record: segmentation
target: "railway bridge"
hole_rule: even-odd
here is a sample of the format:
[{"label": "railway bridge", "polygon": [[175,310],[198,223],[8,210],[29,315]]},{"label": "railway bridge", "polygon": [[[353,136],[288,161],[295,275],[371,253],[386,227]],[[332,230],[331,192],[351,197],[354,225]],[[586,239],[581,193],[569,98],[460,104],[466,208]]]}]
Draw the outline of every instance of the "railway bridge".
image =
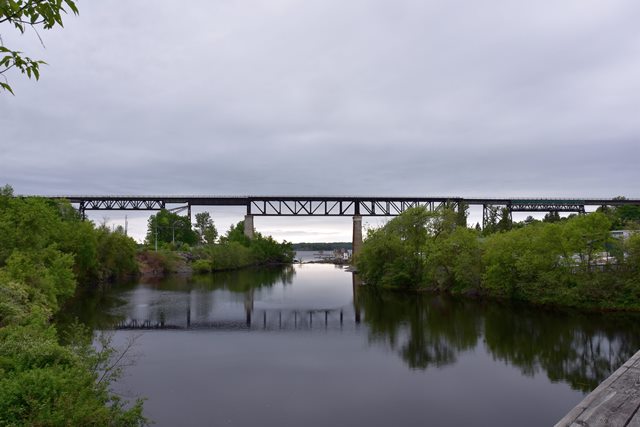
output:
[{"label": "railway bridge", "polygon": [[350,216],[353,220],[353,252],[358,253],[362,243],[362,216],[395,216],[412,207],[422,206],[432,211],[447,207],[459,211],[472,206],[481,206],[483,211],[483,228],[492,215],[510,215],[514,212],[557,212],[584,213],[587,207],[640,205],[640,199],[550,198],[474,198],[452,197],[404,197],[322,196],[183,196],[79,195],[63,195],[59,196],[45,196],[52,199],[65,199],[75,206],[84,218],[88,210],[117,210],[150,211],[165,209],[186,210],[190,219],[192,206],[237,206],[246,208],[245,224],[245,234],[251,238],[254,232],[254,216]]}]

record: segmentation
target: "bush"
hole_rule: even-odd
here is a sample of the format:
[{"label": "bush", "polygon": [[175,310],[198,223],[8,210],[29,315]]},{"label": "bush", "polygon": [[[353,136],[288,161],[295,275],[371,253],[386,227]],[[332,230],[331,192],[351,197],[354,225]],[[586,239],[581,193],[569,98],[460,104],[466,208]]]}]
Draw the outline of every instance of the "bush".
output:
[{"label": "bush", "polygon": [[99,381],[98,371],[109,370],[110,347],[106,353],[94,350],[89,340],[83,340],[81,345],[64,347],[57,342],[56,331],[41,318],[33,317],[26,326],[13,325],[0,329],[0,425],[110,425],[133,426],[145,425],[146,421],[142,414],[142,402],[138,401],[129,409],[125,409],[119,398],[108,391],[109,383],[116,377],[112,376],[106,381]]},{"label": "bush", "polygon": [[212,269],[211,262],[203,259],[198,259],[192,263],[192,267],[194,272],[199,273],[208,273],[212,271]]},{"label": "bush", "polygon": [[[67,298],[74,294],[79,278],[86,284],[91,280],[112,278],[137,269],[134,258],[135,242],[120,232],[112,232],[104,227],[97,229],[90,223],[81,221],[69,204],[37,198],[13,198],[9,186],[0,189],[0,425],[141,425],[147,422],[142,416],[142,405],[139,400],[131,409],[126,409],[120,399],[108,391],[109,381],[117,373],[109,369],[110,349],[98,354],[91,345],[91,333],[85,334],[88,338],[79,345],[65,346],[58,343],[56,330],[48,321]],[[103,375],[98,379],[98,370],[113,373],[104,381]]]}]

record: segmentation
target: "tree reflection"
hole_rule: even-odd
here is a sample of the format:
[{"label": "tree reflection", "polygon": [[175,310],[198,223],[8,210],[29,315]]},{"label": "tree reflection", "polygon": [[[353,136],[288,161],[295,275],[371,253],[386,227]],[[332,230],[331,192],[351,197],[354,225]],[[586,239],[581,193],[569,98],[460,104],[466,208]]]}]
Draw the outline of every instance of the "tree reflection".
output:
[{"label": "tree reflection", "polygon": [[635,353],[640,345],[640,331],[637,324],[638,316],[615,314],[587,314],[571,312],[559,313],[519,306],[492,306],[487,309],[485,317],[485,336],[487,348],[496,359],[505,361],[518,366],[525,375],[533,375],[542,370],[553,382],[562,381],[569,383],[573,389],[584,391],[592,390]]},{"label": "tree reflection", "polygon": [[232,292],[243,293],[262,288],[270,288],[277,284],[292,285],[295,274],[295,268],[290,265],[279,266],[248,268],[238,270],[219,272],[212,274],[194,276],[190,281],[194,289],[204,289],[208,290],[225,289]]},{"label": "tree reflection", "polygon": [[369,341],[383,342],[398,353],[411,369],[425,369],[455,363],[460,353],[477,347],[481,337],[486,349],[494,358],[518,367],[524,375],[530,376],[543,371],[551,381],[568,383],[574,390],[591,391],[640,348],[640,326],[637,315],[606,314],[588,314],[572,312],[556,312],[528,306],[458,299],[440,296],[383,291],[361,287],[359,291],[358,302],[364,313],[364,322],[369,326]]},{"label": "tree reflection", "polygon": [[293,281],[296,272],[293,266],[282,266],[252,268],[194,276],[174,275],[161,279],[146,279],[139,283],[125,283],[102,289],[87,291],[77,295],[57,316],[56,323],[59,329],[64,331],[75,319],[95,330],[110,329],[126,319],[131,313],[118,312],[117,308],[131,303],[126,293],[135,289],[149,289],[165,292],[146,295],[151,299],[142,301],[147,307],[144,320],[156,326],[164,326],[167,321],[172,325],[185,321],[187,326],[191,325],[192,306],[196,315],[207,316],[211,311],[212,298],[206,297],[214,291],[223,290],[237,294],[245,300],[245,305],[252,306],[254,291],[263,288],[270,288],[277,284],[290,285]]},{"label": "tree reflection", "polygon": [[411,368],[425,369],[431,366],[440,366],[455,363],[457,354],[461,351],[473,348],[477,345],[480,330],[479,315],[473,315],[473,308],[446,298],[380,291],[364,288],[359,299],[365,314],[365,321],[370,329],[370,340],[386,342],[392,349],[397,350]]}]

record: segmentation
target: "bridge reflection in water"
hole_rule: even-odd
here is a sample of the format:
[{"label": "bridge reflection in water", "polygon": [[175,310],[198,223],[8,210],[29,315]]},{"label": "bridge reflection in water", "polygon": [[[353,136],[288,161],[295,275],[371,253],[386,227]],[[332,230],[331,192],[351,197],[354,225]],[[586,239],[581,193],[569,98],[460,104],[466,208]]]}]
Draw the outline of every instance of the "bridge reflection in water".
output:
[{"label": "bridge reflection in water", "polygon": [[[344,310],[340,309],[312,310],[258,310],[254,311],[247,309],[245,321],[231,319],[206,322],[191,322],[189,312],[186,316],[186,325],[167,322],[161,319],[157,320],[145,319],[147,320],[130,319],[122,320],[114,325],[114,329],[119,330],[173,329],[177,330],[192,329],[220,329],[224,330],[235,329],[291,330],[298,330],[322,327],[326,329],[330,328],[343,327],[345,322]],[[345,320],[350,322],[352,318]]]},{"label": "bridge reflection in water", "polygon": [[[236,304],[224,307],[217,313],[211,303],[212,293],[220,290],[202,292],[192,289],[182,292],[174,292],[170,297],[171,303],[166,305],[158,301],[153,301],[154,293],[147,295],[150,299],[144,302],[138,301],[137,308],[133,307],[111,324],[109,329],[122,330],[152,330],[156,329],[173,330],[207,329],[214,330],[280,330],[341,329],[345,327],[355,327],[361,323],[361,305],[358,300],[361,282],[357,275],[352,274],[352,304],[336,306],[298,307],[289,303],[284,306],[255,308],[256,294],[264,284],[259,282],[238,293],[242,293],[242,304],[238,299]],[[179,306],[184,307],[184,311],[180,310]]]}]

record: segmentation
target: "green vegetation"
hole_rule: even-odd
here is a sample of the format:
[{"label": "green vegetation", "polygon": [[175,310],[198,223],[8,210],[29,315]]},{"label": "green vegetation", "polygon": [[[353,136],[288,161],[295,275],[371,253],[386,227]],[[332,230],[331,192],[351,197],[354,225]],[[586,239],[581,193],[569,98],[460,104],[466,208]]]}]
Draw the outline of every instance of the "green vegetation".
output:
[{"label": "green vegetation", "polygon": [[[163,274],[177,270],[179,266],[190,262],[192,270],[197,273],[208,273],[214,271],[231,270],[251,266],[289,263],[293,261],[294,253],[291,243],[279,243],[269,236],[266,237],[256,231],[252,240],[244,235],[244,221],[240,222],[230,228],[225,235],[220,237],[209,212],[196,213],[196,222],[193,230],[188,217],[179,215],[166,210],[162,210],[149,218],[146,241],[147,250],[138,255],[139,261],[144,265],[144,269],[159,274]],[[159,251],[155,251],[156,245]]]},{"label": "green vegetation", "polygon": [[490,233],[460,226],[459,213],[446,209],[436,212],[429,212],[422,208],[415,208],[408,211],[376,230],[370,231],[357,260],[358,269],[364,281],[373,286],[409,289],[421,289],[453,293],[476,294],[532,302],[537,304],[571,306],[592,309],[640,310],[640,234],[635,234],[624,240],[613,238],[609,232],[621,214],[615,209],[562,219],[550,214],[544,221],[528,221],[512,224],[506,215],[496,215],[497,220],[490,222],[498,231]]},{"label": "green vegetation", "polygon": [[190,219],[186,216],[182,216],[170,211],[163,209],[156,214],[151,216],[148,221],[148,226],[146,240],[147,245],[164,249],[174,250],[179,248],[182,249],[188,249],[199,242],[199,235],[192,229]]},{"label": "green vegetation", "polygon": [[[36,29],[41,28],[47,30],[57,26],[63,27],[62,17],[67,11],[65,7],[75,14],[79,14],[74,0],[0,0],[0,24],[5,23],[14,28],[23,35],[29,28],[33,29],[37,37],[41,38]],[[31,59],[19,51],[11,49],[4,45],[3,38],[0,33],[0,78],[4,79],[0,83],[0,91],[7,91],[13,94],[13,90],[9,84],[5,74],[12,69],[18,70],[29,78],[39,79],[40,73],[40,65],[45,63],[44,61]]]},{"label": "green vegetation", "polygon": [[5,186],[0,191],[0,425],[142,425],[146,422],[142,415],[142,404],[140,400],[130,408],[109,390],[109,385],[118,375],[119,369],[111,363],[114,352],[105,340],[98,351],[91,344],[92,333],[76,326],[72,335],[67,338],[64,346],[50,318],[75,291],[78,283],[85,286],[138,272],[134,258],[136,243],[118,230],[111,233],[105,226],[95,228],[92,223],[82,221],[68,203],[56,202],[39,198],[13,198],[11,187]]},{"label": "green vegetation", "polygon": [[192,253],[197,259],[192,265],[195,271],[203,272],[227,270],[256,265],[265,265],[289,263],[293,262],[294,252],[290,242],[278,243],[271,236],[266,237],[256,231],[252,240],[244,236],[244,222],[242,221],[229,229],[225,235],[220,238],[218,243],[202,245],[193,249]]},{"label": "green vegetation", "polygon": [[199,239],[199,243],[204,244],[214,244],[218,237],[218,232],[211,217],[209,212],[202,212],[195,215],[196,221],[195,227]]}]

